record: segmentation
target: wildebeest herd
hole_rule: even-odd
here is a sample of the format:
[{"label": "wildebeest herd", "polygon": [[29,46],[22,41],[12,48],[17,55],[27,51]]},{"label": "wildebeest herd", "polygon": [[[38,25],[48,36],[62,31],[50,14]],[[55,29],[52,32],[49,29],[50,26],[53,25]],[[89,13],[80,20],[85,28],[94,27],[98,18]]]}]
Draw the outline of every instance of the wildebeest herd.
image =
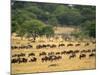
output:
[{"label": "wildebeest herd", "polygon": [[[84,58],[92,58],[96,56],[96,49],[94,48],[95,49],[91,49],[77,50],[79,49],[75,50],[66,50],[68,49],[64,50],[63,50],[55,52],[54,51],[48,52],[43,51],[38,53],[38,57],[41,58],[41,62],[43,63],[44,62],[49,62],[58,61],[62,59],[63,59],[62,55],[66,55],[64,56],[66,59],[67,61],[67,57],[70,59],[77,58],[81,59],[80,60]],[[16,63],[20,64],[21,63],[33,62],[37,62],[39,59],[36,57],[35,52],[32,52],[27,54],[25,53],[13,54],[12,56],[11,63],[15,64]],[[66,46],[65,44],[62,43],[58,45],[52,44],[53,45],[50,44],[36,45],[36,49],[47,48],[49,47],[50,48],[62,47]],[[11,50],[18,49],[29,49],[33,48],[33,46],[29,44],[25,46],[24,45],[20,46],[14,46],[10,47],[13,49]],[[67,46],[67,47],[72,46],[74,46],[74,44],[69,43],[68,45],[67,43]],[[76,45],[75,43],[75,47],[82,45],[78,43]],[[90,43],[85,43],[84,46],[88,46],[89,44]]]},{"label": "wildebeest herd", "polygon": [[[80,43],[73,44],[71,43],[67,44],[67,45],[63,43],[61,43],[57,45],[55,44],[42,44],[36,45],[36,49],[47,48],[51,48],[62,47],[66,47],[64,46],[69,47],[75,46],[76,47],[77,47],[81,45]],[[12,50],[17,49],[30,49],[34,47],[32,45],[28,43],[27,45],[19,45],[21,46],[17,45],[19,46],[15,45],[11,46]],[[83,45],[85,46],[89,46],[89,43],[87,42]],[[92,42],[92,44],[95,44],[97,42]]]},{"label": "wildebeest herd", "polygon": [[[82,69],[89,68],[94,68],[95,66],[94,62],[95,64],[96,51],[96,47],[95,49],[96,42],[87,42],[89,41],[83,42],[74,42],[76,41],[72,42],[45,42],[47,43],[43,42],[42,43],[38,42],[34,42],[32,43],[29,41],[16,41],[18,42],[14,41],[16,42],[12,43],[11,49],[12,49],[11,61],[13,73],[23,72],[24,73],[28,72],[32,71],[31,72],[44,71],[52,70],[58,68],[60,69],[58,70],[63,70],[63,66],[66,69],[74,70],[74,69],[79,67],[80,70],[80,67],[84,67],[84,66],[86,67]],[[43,66],[45,69],[42,70]],[[91,67],[89,66],[87,65],[91,65]],[[49,69],[52,68],[54,69]]]}]

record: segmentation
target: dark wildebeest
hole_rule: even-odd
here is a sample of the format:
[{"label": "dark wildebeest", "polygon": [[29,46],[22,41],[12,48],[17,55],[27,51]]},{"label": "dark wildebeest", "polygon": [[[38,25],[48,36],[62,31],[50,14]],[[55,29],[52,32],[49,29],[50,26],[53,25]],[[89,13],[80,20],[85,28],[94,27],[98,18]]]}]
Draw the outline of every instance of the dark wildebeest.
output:
[{"label": "dark wildebeest", "polygon": [[92,41],[92,44],[96,44],[96,41]]},{"label": "dark wildebeest", "polygon": [[88,49],[87,48],[86,53],[90,53],[91,51],[92,50]]},{"label": "dark wildebeest", "polygon": [[43,62],[45,62],[50,59],[46,56],[42,57],[41,60]]},{"label": "dark wildebeest", "polygon": [[38,45],[37,44],[36,49],[38,49],[42,48],[42,45]]},{"label": "dark wildebeest", "polygon": [[59,44],[58,47],[66,46],[65,45],[65,44]]},{"label": "dark wildebeest", "polygon": [[33,48],[33,46],[29,44],[28,47],[29,48]]},{"label": "dark wildebeest", "polygon": [[56,52],[56,55],[59,55],[60,53],[61,52]]},{"label": "dark wildebeest", "polygon": [[67,47],[72,46],[74,45],[72,44],[67,44]]},{"label": "dark wildebeest", "polygon": [[96,49],[92,49],[92,52],[96,52]]},{"label": "dark wildebeest", "polygon": [[67,54],[67,51],[62,51],[61,54],[65,54],[63,55]]},{"label": "dark wildebeest", "polygon": [[15,64],[16,62],[17,64],[18,60],[14,58],[12,60],[11,58],[11,63]]},{"label": "dark wildebeest", "polygon": [[69,56],[69,59],[74,58],[77,56],[75,55],[77,54],[73,53]]},{"label": "dark wildebeest", "polygon": [[48,47],[50,47],[50,44],[45,45]]},{"label": "dark wildebeest", "polygon": [[75,53],[79,53],[79,50],[74,50],[76,51],[72,51]]},{"label": "dark wildebeest", "polygon": [[35,56],[35,53],[30,53],[29,52],[28,57],[31,56]]},{"label": "dark wildebeest", "polygon": [[73,53],[73,50],[70,50],[65,53],[67,54],[69,54]]},{"label": "dark wildebeest", "polygon": [[19,55],[20,57],[24,57],[25,55],[25,53],[20,53]]},{"label": "dark wildebeest", "polygon": [[42,52],[38,55],[41,56],[46,55],[46,52]]},{"label": "dark wildebeest", "polygon": [[36,59],[38,58],[34,57],[32,58],[31,58],[29,62],[36,62],[38,60]]},{"label": "dark wildebeest", "polygon": [[89,43],[88,42],[84,44],[86,45],[83,46],[89,46]]},{"label": "dark wildebeest", "polygon": [[86,54],[80,54],[79,57],[79,59],[86,58]]},{"label": "dark wildebeest", "polygon": [[95,53],[91,53],[90,55],[89,53],[89,58],[94,57],[97,55]]},{"label": "dark wildebeest", "polygon": [[44,44],[43,43],[42,47],[45,48],[48,46]]},{"label": "dark wildebeest", "polygon": [[54,52],[50,52],[49,51],[48,56],[53,55],[54,55]]},{"label": "dark wildebeest", "polygon": [[76,47],[82,45],[78,43],[79,44],[75,44]]},{"label": "dark wildebeest", "polygon": [[57,46],[55,45],[54,44],[49,47],[52,48],[53,48]]},{"label": "dark wildebeest", "polygon": [[27,63],[27,58],[22,58],[22,62],[25,63]]}]

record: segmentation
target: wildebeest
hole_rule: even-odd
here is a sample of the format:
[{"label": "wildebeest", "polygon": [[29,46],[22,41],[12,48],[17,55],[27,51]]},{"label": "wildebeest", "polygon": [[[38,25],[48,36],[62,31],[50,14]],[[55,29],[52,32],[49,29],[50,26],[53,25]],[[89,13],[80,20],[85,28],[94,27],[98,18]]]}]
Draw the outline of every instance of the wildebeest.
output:
[{"label": "wildebeest", "polygon": [[56,52],[56,55],[59,55],[60,53],[61,52]]},{"label": "wildebeest", "polygon": [[97,55],[95,53],[91,53],[90,55],[89,53],[89,58],[94,57]]},{"label": "wildebeest", "polygon": [[89,43],[88,42],[84,44],[86,45],[83,46],[89,46]]},{"label": "wildebeest", "polygon": [[58,47],[66,46],[65,45],[65,44],[59,44]]},{"label": "wildebeest", "polygon": [[79,59],[86,58],[86,54],[80,54],[79,57]]},{"label": "wildebeest", "polygon": [[27,59],[25,58],[18,58],[20,57],[11,59],[11,63],[18,63],[18,64],[22,63],[26,63],[27,61]]},{"label": "wildebeest", "polygon": [[45,62],[49,61],[53,62],[51,61],[55,61],[61,59],[63,57],[59,56],[52,55],[50,56],[45,56],[41,58],[41,61],[44,62],[45,60]]},{"label": "wildebeest", "polygon": [[56,46],[57,45],[53,44],[49,46],[51,47],[49,48],[53,48],[56,47]]},{"label": "wildebeest", "polygon": [[67,44],[67,47],[72,46],[74,45],[72,44]]},{"label": "wildebeest", "polygon": [[89,49],[85,50],[82,50],[81,53],[90,53],[92,51]]},{"label": "wildebeest", "polygon": [[96,49],[92,49],[92,52],[96,52]]},{"label": "wildebeest", "polygon": [[41,56],[47,55],[46,54],[46,52],[42,52],[38,55]]},{"label": "wildebeest", "polygon": [[76,50],[72,52],[76,53],[79,53],[81,51],[78,50]]},{"label": "wildebeest", "polygon": [[96,41],[92,41],[92,44],[96,44]]},{"label": "wildebeest", "polygon": [[69,59],[76,57],[76,55],[77,54],[73,53],[69,56]]},{"label": "wildebeest", "polygon": [[53,55],[54,55],[54,52],[50,52],[49,51],[48,56]]},{"label": "wildebeest", "polygon": [[67,51],[62,51],[61,54],[65,54],[63,55],[67,54]]},{"label": "wildebeest", "polygon": [[33,56],[35,56],[35,53],[30,53],[29,52],[28,57]]},{"label": "wildebeest", "polygon": [[73,50],[70,50],[65,53],[67,54],[69,54],[73,53]]},{"label": "wildebeest", "polygon": [[39,49],[43,47],[42,45],[38,45],[37,44],[36,49]]},{"label": "wildebeest", "polygon": [[11,56],[13,57],[23,57],[27,54],[23,53],[19,53],[21,54],[15,54]]},{"label": "wildebeest", "polygon": [[16,46],[11,46],[11,49],[19,49],[17,50],[22,49],[28,49],[33,48],[33,46],[29,44],[27,45],[22,45],[18,46],[14,45]]},{"label": "wildebeest", "polygon": [[79,44],[75,44],[76,47],[82,45],[78,43]]},{"label": "wildebeest", "polygon": [[36,62],[37,60],[37,58],[36,57],[32,57],[29,61],[30,62]]}]

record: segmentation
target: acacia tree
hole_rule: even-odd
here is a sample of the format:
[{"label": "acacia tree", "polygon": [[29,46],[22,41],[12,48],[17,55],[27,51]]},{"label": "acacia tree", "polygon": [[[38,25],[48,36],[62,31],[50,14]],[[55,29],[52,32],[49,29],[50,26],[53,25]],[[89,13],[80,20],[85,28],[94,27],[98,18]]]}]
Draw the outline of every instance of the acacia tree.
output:
[{"label": "acacia tree", "polygon": [[26,35],[29,37],[33,37],[34,42],[35,41],[37,36],[47,35],[45,36],[49,37],[52,36],[54,33],[53,27],[51,26],[46,25],[42,22],[38,20],[34,19],[35,20],[26,21],[22,24],[20,28],[18,29],[17,34],[21,36],[22,38],[25,34]]},{"label": "acacia tree", "polygon": [[38,20],[34,19],[35,20],[25,21],[22,26],[23,27],[22,30],[24,29],[25,34],[27,34],[27,36],[32,36],[35,42],[36,37],[40,35],[39,34],[42,29],[45,25],[44,23]]}]

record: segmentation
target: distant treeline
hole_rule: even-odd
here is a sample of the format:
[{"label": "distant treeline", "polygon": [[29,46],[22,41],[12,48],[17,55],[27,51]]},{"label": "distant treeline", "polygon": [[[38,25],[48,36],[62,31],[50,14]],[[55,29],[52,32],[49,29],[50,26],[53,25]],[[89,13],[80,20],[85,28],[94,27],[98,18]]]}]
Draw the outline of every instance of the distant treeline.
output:
[{"label": "distant treeline", "polygon": [[[71,25],[71,26],[77,26],[79,27],[82,28],[83,31],[86,31],[85,34],[90,36],[95,37],[95,26],[96,26],[95,19],[96,18],[96,7],[95,6],[83,6],[83,5],[69,5],[69,4],[53,4],[54,3],[50,4],[50,3],[34,3],[34,2],[12,1],[12,11],[11,12],[12,12],[12,32],[18,32],[18,33],[25,32],[26,30],[29,30],[27,33],[37,34],[35,35],[36,36],[36,35],[42,35],[42,34],[44,35],[43,33],[45,33],[45,34],[50,34],[50,35],[55,32],[52,31],[52,27],[54,27],[54,26],[57,27],[57,26],[70,26]],[[47,32],[48,31],[50,30],[51,31],[51,33],[45,33],[45,31]],[[50,29],[49,30],[48,29],[46,29],[46,26],[49,26],[49,27],[47,27],[48,28],[50,27]],[[43,28],[40,27],[45,27],[45,28],[43,29]],[[44,30],[44,32],[42,32],[42,30]],[[31,27],[28,27],[28,26],[31,26]],[[40,24],[39,26],[38,24]],[[44,29],[46,29],[46,30],[44,30]],[[42,33],[40,33],[41,31]],[[22,33],[24,35],[24,33]],[[40,22],[38,23],[38,22]],[[34,25],[34,24],[36,24]],[[27,26],[27,25],[29,25]],[[31,28],[31,27],[33,27]],[[38,27],[36,28],[36,27]],[[26,28],[26,30],[25,29]],[[30,29],[32,29],[30,30]],[[37,29],[35,30],[35,29]],[[27,24],[27,25],[26,25]],[[25,27],[26,26],[26,27]],[[39,27],[39,28],[38,28]],[[27,29],[28,28],[28,29]],[[33,28],[33,29],[32,28]]]}]

